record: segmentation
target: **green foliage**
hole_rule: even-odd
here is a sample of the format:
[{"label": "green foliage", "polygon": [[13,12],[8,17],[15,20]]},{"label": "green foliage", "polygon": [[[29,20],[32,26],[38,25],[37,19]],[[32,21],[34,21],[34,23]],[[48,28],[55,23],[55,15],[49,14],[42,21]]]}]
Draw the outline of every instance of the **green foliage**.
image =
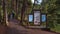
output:
[{"label": "green foliage", "polygon": [[[47,20],[48,18],[47,22],[48,20],[48,26],[51,28],[55,28],[57,24],[57,20],[60,18],[56,19],[57,17],[57,15],[55,15],[60,13],[60,0],[47,0],[47,2],[44,2],[43,0],[42,4],[43,10],[41,11],[45,11],[43,12],[47,13],[47,18],[48,16]],[[50,15],[50,16],[49,17],[49,15]]]},{"label": "green foliage", "polygon": [[60,24],[56,24],[58,25],[54,28],[51,28],[51,30],[56,32],[60,33]]}]

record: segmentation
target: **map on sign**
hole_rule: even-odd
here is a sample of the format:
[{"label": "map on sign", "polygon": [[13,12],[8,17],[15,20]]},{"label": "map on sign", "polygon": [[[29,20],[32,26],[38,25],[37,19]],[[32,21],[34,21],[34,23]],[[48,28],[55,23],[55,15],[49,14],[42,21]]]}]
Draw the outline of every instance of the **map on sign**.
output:
[{"label": "map on sign", "polygon": [[34,24],[36,25],[40,24],[40,11],[34,11]]}]

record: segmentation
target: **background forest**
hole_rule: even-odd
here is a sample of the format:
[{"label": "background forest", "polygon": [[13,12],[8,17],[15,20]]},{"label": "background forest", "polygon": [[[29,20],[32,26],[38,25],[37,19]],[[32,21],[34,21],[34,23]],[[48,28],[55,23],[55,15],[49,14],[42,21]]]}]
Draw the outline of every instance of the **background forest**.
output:
[{"label": "background forest", "polygon": [[[48,25],[51,29],[52,30],[58,32],[60,32],[60,0],[41,0],[41,3],[39,2],[40,0],[34,0],[34,2],[31,1],[33,0],[0,0],[0,24],[5,25],[6,25],[6,21],[7,23],[10,18],[9,19],[9,14],[10,16],[13,12],[14,14],[14,19],[20,20],[24,25],[27,25],[23,22],[28,22],[27,17],[28,19],[28,14],[32,14],[33,13],[33,9],[40,9],[41,11],[41,13],[43,13],[47,14],[47,21]],[[35,5],[35,1],[37,2]]]}]

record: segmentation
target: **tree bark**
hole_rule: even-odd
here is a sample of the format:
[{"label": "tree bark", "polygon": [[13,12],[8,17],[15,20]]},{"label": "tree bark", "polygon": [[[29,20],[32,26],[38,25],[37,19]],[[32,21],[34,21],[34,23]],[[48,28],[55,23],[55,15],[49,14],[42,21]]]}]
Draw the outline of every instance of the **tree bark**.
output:
[{"label": "tree bark", "polygon": [[23,3],[21,11],[21,25],[23,22],[23,18],[26,7],[26,4],[27,0],[23,0]]},{"label": "tree bark", "polygon": [[6,0],[2,0],[4,2],[2,4],[3,8],[2,6],[3,10],[3,19],[4,23],[2,24],[7,25],[8,25],[8,19],[7,15],[7,11],[6,7],[7,9]]},{"label": "tree bark", "polygon": [[16,20],[18,17],[18,0],[16,0]]},{"label": "tree bark", "polygon": [[12,8],[16,13],[16,14],[15,18],[17,19],[18,15],[18,0],[12,0]]}]

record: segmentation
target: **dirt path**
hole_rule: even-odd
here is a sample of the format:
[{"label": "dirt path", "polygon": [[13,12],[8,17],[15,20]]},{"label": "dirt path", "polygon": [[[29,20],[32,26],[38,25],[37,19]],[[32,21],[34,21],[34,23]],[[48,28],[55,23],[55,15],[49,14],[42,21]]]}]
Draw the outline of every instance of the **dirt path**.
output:
[{"label": "dirt path", "polygon": [[0,34],[6,34],[7,32],[8,27],[5,26],[0,24]]},{"label": "dirt path", "polygon": [[7,30],[7,34],[57,34],[55,33],[50,32],[46,31],[43,31],[39,29],[29,29],[22,27],[24,26],[17,25],[20,23],[16,20],[11,20],[9,23],[9,27],[8,25],[9,29]]}]

